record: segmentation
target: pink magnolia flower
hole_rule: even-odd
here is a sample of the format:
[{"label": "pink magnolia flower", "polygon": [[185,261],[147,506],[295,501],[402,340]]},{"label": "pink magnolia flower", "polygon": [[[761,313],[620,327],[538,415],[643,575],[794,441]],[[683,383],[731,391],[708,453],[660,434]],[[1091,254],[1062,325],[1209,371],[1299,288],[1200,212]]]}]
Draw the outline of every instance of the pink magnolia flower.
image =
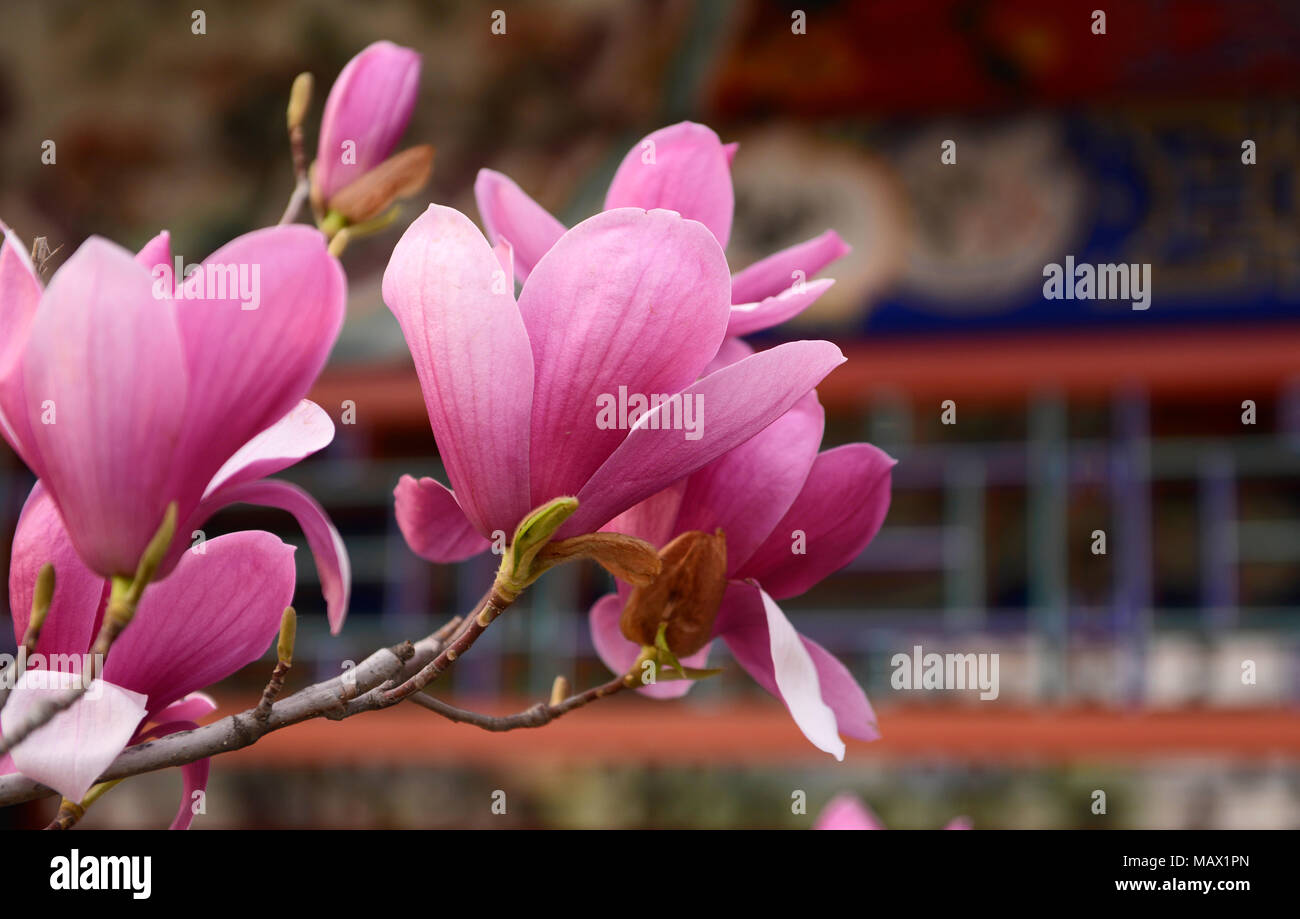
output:
[{"label": "pink magnolia flower", "polygon": [[[663,546],[683,532],[724,530],[728,585],[712,630],[754,680],[785,703],[798,727],[814,745],[842,760],[846,748],[839,734],[866,740],[879,738],[875,716],[865,694],[845,666],[817,643],[799,634],[775,601],[799,595],[856,557],[875,535],[886,515],[890,500],[890,471],[895,461],[871,444],[850,444],[818,453],[825,417],[815,392],[808,393],[777,421],[749,441],[621,515],[606,527]],[[641,647],[623,636],[619,619],[631,589],[620,582],[618,593],[602,597],[591,609],[590,622],[594,644],[603,661],[617,674],[629,671]],[[674,679],[641,688],[643,694],[665,699],[685,694],[693,683]],[[751,352],[747,344],[733,339],[713,363],[725,368]],[[709,645],[682,661],[688,667],[704,667]]]},{"label": "pink magnolia flower", "polygon": [[322,409],[303,399],[324,364],[343,321],[346,286],[340,264],[326,252],[323,234],[305,226],[262,229],[239,237],[210,256],[181,284],[173,280],[169,237],[164,231],[135,256],[103,238],[91,237],[60,267],[44,290],[20,240],[7,227],[0,249],[0,433],[42,482],[59,511],[81,560],[100,576],[131,575],[171,501],[178,503],[177,537],[159,577],[166,577],[205,520],[221,507],[240,501],[289,510],[302,526],[319,570],[334,632],[342,626],[350,587],[349,563],[341,539],[320,506],[296,485],[263,479],[322,448],[333,439],[333,423]]},{"label": "pink magnolia flower", "polygon": [[[557,539],[593,531],[617,514],[736,446],[770,424],[844,359],[838,348],[826,341],[791,342],[702,375],[724,339],[728,322],[730,281],[721,247],[704,226],[671,212],[621,208],[601,213],[568,231],[537,261],[516,302],[508,248],[493,249],[468,217],[446,207],[432,206],[402,235],[385,274],[382,295],[398,319],[414,360],[433,431],[454,492],[431,478],[403,477],[396,489],[396,519],[412,549],[437,563],[461,560],[484,550],[495,530],[509,536],[528,511],[558,496],[577,496],[580,507],[556,534]],[[663,406],[626,425],[598,425],[600,401],[621,392],[670,396],[702,408],[699,429],[691,436],[669,424],[675,415]]]},{"label": "pink magnolia flower", "polygon": [[[722,144],[715,132],[701,124],[682,122],[651,133],[628,152],[614,176],[605,199],[605,209],[628,206],[670,209],[706,225],[724,249],[729,241],[735,202],[730,167],[738,145]],[[851,250],[832,229],[819,236],[766,257],[733,276],[728,336],[744,335],[782,323],[814,303],[833,283],[832,279],[805,280]],[[505,240],[513,246],[517,270],[524,278],[564,232],[564,226],[503,174],[483,168],[474,184],[477,203],[490,239],[495,243]]]},{"label": "pink magnolia flower", "polygon": [[325,201],[384,161],[392,152],[408,124],[416,102],[421,66],[419,55],[414,51],[386,41],[378,41],[368,46],[351,59],[338,76],[329,93],[323,113],[314,176],[318,198]]},{"label": "pink magnolia flower", "polygon": [[[80,801],[106,768],[129,745],[195,727],[196,720],[217,707],[210,697],[197,692],[259,659],[277,633],[283,611],[291,602],[295,580],[293,549],[270,534],[253,531],[226,535],[207,541],[202,554],[187,550],[172,576],[150,588],[143,596],[131,627],[124,631],[107,656],[101,676],[74,705],[40,728],[0,760],[0,773],[17,771],[52,788],[73,802]],[[17,642],[26,632],[38,570],[49,561],[57,574],[53,599],[34,654],[0,714],[0,729],[12,730],[45,695],[66,690],[79,676],[107,602],[108,582],[81,563],[48,492],[38,483],[26,501],[15,535],[8,588]],[[182,767],[184,794],[172,828],[189,827],[193,792],[206,788],[209,764],[206,759]]]},{"label": "pink magnolia flower", "polygon": [[[854,795],[842,793],[831,800],[818,817],[813,829],[820,830],[882,830],[887,828],[867,805]],[[947,830],[969,830],[973,828],[971,818],[962,816],[954,818],[943,828]]]}]

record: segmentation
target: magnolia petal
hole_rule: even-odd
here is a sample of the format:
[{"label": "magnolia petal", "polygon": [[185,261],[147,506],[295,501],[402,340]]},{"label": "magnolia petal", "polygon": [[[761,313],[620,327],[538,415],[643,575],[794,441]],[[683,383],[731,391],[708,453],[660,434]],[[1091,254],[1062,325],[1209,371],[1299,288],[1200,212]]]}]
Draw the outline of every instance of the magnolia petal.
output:
[{"label": "magnolia petal", "polygon": [[843,793],[832,799],[819,815],[814,826],[814,830],[884,830],[884,826],[877,816],[859,799],[851,794]]},{"label": "magnolia petal", "polygon": [[403,474],[395,490],[395,514],[398,525],[409,547],[419,556],[435,563],[455,563],[478,554],[490,547],[490,542],[478,533],[461,508],[453,493],[434,479],[426,477],[418,479]]},{"label": "magnolia petal", "polygon": [[[757,578],[774,597],[782,598],[799,595],[856,557],[874,537],[887,514],[890,501],[890,471],[897,461],[870,444],[856,443],[824,451],[817,458],[798,497],[766,540],[737,574],[737,578]],[[791,537],[797,529],[804,534],[804,553],[796,554],[791,551]]]},{"label": "magnolia petal", "polygon": [[728,588],[715,628],[716,633],[725,640],[737,662],[762,686],[784,702],[796,724],[812,744],[840,761],[844,758],[845,746],[838,733],[836,714],[823,698],[817,668],[806,645],[780,608],[765,591],[747,584],[731,583]]},{"label": "magnolia petal", "polygon": [[177,311],[190,377],[190,393],[180,447],[171,460],[176,471],[171,491],[182,504],[182,515],[199,500],[220,468],[245,444],[289,414],[306,395],[322,369],[343,323],[347,285],[339,262],[327,253],[325,236],[310,226],[295,225],[265,228],[240,236],[211,255],[178,291]]},{"label": "magnolia petal", "polygon": [[504,240],[509,242],[513,250],[514,270],[520,280],[525,282],[537,263],[555,244],[565,232],[564,225],[525,193],[513,180],[501,173],[487,169],[480,169],[474,185],[474,192],[481,218],[489,239],[496,245]]},{"label": "magnolia petal", "polygon": [[40,454],[42,479],[59,508],[71,539],[85,564],[102,576],[133,573],[142,552],[159,527],[167,504],[176,497],[168,482],[179,459],[174,449],[188,416],[188,384],[181,337],[171,299],[153,297],[149,273],[124,248],[93,236],[56,272],[42,299],[23,360],[26,410],[36,451]]},{"label": "magnolia petal", "polygon": [[605,201],[605,210],[629,206],[647,209],[664,208],[705,224],[724,249],[728,243],[734,211],[734,194],[730,171],[731,155],[711,129],[698,123],[682,122],[651,133],[631,149],[621,163],[611,183]]},{"label": "magnolia petal", "polygon": [[190,693],[215,683],[261,657],[278,631],[284,609],[292,603],[295,578],[292,548],[269,533],[248,530],[207,540],[203,554],[187,551],[171,576],[151,586],[144,594],[130,628],[123,631],[111,650],[103,671],[105,680],[148,696],[151,716]]},{"label": "magnolia petal", "polygon": [[523,287],[518,304],[532,348],[536,375],[531,436],[532,506],[562,495],[574,495],[628,434],[616,406],[621,391],[644,397],[673,394],[698,377],[722,342],[729,311],[729,286],[725,258],[717,242],[701,225],[669,212],[626,208],[600,213],[573,228],[542,258]]},{"label": "magnolia petal", "polygon": [[175,277],[174,267],[172,257],[169,231],[163,230],[147,242],[138,252],[135,257],[137,262],[149,271],[155,282],[165,277],[171,279],[173,290],[176,282],[180,280]]},{"label": "magnolia petal", "polygon": [[775,253],[756,262],[732,277],[732,303],[744,303],[762,301],[811,278],[826,266],[852,250],[834,230],[829,230],[819,236]]},{"label": "magnolia petal", "polygon": [[330,90],[323,112],[315,168],[315,179],[320,197],[325,201],[389,157],[407,127],[417,99],[421,65],[419,53],[386,41],[378,41],[366,47],[345,65]]},{"label": "magnolia petal", "polygon": [[643,419],[577,494],[580,508],[557,533],[558,539],[599,528],[615,515],[747,441],[782,415],[845,359],[837,347],[825,341],[791,342],[735,362],[693,383],[681,395],[703,405],[703,423],[699,439],[688,440],[681,429],[651,430]]},{"label": "magnolia petal", "polygon": [[216,710],[218,706],[216,701],[208,694],[201,692],[192,692],[162,709],[154,716],[159,723],[178,721],[196,722],[201,718]]},{"label": "magnolia petal", "polygon": [[727,331],[728,336],[745,335],[775,326],[801,313],[835,283],[832,279],[822,279],[793,286],[776,295],[768,297],[760,302],[733,305]]},{"label": "magnolia petal", "polygon": [[[632,668],[641,650],[640,646],[624,637],[619,625],[625,598],[617,594],[608,594],[599,599],[592,607],[590,613],[590,627],[593,644],[602,661],[614,674],[625,674]],[[695,682],[690,680],[677,679],[660,681],[636,687],[638,692],[648,697],[659,699],[679,698],[687,694]],[[680,659],[684,666],[702,669],[706,666],[711,643],[694,654]]]},{"label": "magnolia petal", "polygon": [[15,532],[12,548],[9,581],[9,597],[16,643],[21,643],[30,619],[32,598],[39,571],[47,563],[53,564],[55,572],[55,589],[49,611],[42,627],[36,649],[40,654],[81,655],[88,651],[98,626],[98,616],[107,593],[107,580],[89,570],[76,553],[53,501],[39,480],[25,501]]},{"label": "magnolia petal", "polygon": [[668,543],[677,532],[677,522],[683,499],[689,479],[680,479],[659,492],[640,502],[609,521],[602,530],[633,536],[642,539],[656,547],[661,547]]},{"label": "magnolia petal", "polygon": [[218,471],[205,490],[205,497],[220,488],[267,477],[322,449],[333,441],[335,430],[333,421],[325,410],[310,400],[303,399],[282,419],[255,436],[235,452]]},{"label": "magnolia petal", "polygon": [[413,358],[439,452],[460,505],[481,536],[501,528],[512,535],[515,526],[532,507],[529,494],[529,425],[534,396],[533,356],[511,285],[487,241],[469,219],[454,209],[433,205],[406,230],[395,249],[383,278],[383,298],[398,320]]},{"label": "magnolia petal", "polygon": [[[195,792],[205,792],[209,778],[211,758],[204,758],[181,766],[182,778],[182,794],[176,815],[169,827],[170,830],[186,830],[190,828],[195,814],[193,806]],[[191,720],[165,720],[138,737],[137,742],[144,742],[179,732],[197,729],[198,725]],[[168,712],[161,712],[158,717],[162,718]],[[168,711],[177,706],[170,706]]]},{"label": "magnolia petal", "polygon": [[[78,701],[32,733],[11,752],[14,764],[22,774],[55,790],[71,801],[79,802],[97,779],[127,745],[146,711],[146,696],[103,679],[94,681]],[[0,723],[6,733],[13,733],[46,699],[57,698],[74,686],[81,675],[30,669],[20,677],[0,715]]]},{"label": "magnolia petal", "polygon": [[839,732],[844,735],[866,741],[878,740],[881,736],[875,713],[864,691],[844,664],[816,642],[806,637],[802,637],[803,643],[813,661],[817,671],[822,700],[830,707],[835,714]]},{"label": "magnolia petal", "polygon": [[237,502],[279,508],[292,514],[304,534],[315,563],[323,595],[326,601],[331,633],[338,634],[346,616],[350,596],[351,580],[350,560],[341,536],[320,504],[301,488],[284,481],[269,479],[228,486],[205,498],[192,519],[192,526],[197,527],[220,508]]},{"label": "magnolia petal", "polygon": [[693,473],[688,480],[674,532],[697,530],[710,533],[719,527],[725,532],[728,576],[738,570],[769,535],[799,494],[816,457],[824,429],[824,413],[814,389],[800,398],[791,409],[755,436]]}]

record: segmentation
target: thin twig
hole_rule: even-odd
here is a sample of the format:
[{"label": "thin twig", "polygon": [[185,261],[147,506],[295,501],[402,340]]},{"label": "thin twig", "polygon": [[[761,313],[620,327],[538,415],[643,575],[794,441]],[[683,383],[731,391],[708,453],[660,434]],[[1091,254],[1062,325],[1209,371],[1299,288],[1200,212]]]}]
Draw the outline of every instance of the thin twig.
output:
[{"label": "thin twig", "polygon": [[[407,642],[377,651],[341,675],[315,684],[274,703],[266,720],[258,719],[253,708],[190,731],[180,732],[126,748],[96,781],[101,783],[185,764],[250,746],[268,733],[318,717],[345,718],[358,713],[386,707],[379,699],[363,695],[390,681],[407,678],[439,655],[446,637],[461,623],[455,618],[438,631],[414,644]],[[54,790],[18,773],[0,776],[0,807],[57,794]]]},{"label": "thin twig", "polygon": [[409,697],[410,701],[456,723],[466,723],[491,732],[502,732],[525,728],[536,728],[544,726],[569,712],[629,687],[627,676],[620,676],[606,683],[569,697],[556,704],[539,703],[524,711],[504,716],[491,716],[455,707],[423,692],[416,692]]}]

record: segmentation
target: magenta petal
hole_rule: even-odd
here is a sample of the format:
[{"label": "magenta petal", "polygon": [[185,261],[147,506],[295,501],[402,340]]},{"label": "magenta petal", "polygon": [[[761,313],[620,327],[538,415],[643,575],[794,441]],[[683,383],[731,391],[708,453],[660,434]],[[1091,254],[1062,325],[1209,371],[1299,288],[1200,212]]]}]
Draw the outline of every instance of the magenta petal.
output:
[{"label": "magenta petal", "polygon": [[[144,695],[104,680],[96,680],[77,702],[28,736],[11,753],[14,764],[22,774],[54,789],[70,801],[79,802],[97,779],[126,746],[146,712],[146,699]],[[19,679],[0,715],[0,725],[10,733],[26,720],[36,706],[46,704],[44,700],[68,692],[80,675],[37,670],[25,672]]]},{"label": "magenta petal", "polygon": [[651,133],[632,148],[622,161],[610,185],[605,202],[605,210],[629,206],[648,209],[661,208],[676,211],[682,216],[703,223],[725,249],[729,239],[734,211],[734,195],[730,171],[730,155],[715,133],[706,126],[690,122],[682,122]]},{"label": "magenta petal", "polygon": [[201,718],[216,710],[218,706],[215,700],[207,694],[202,692],[193,692],[172,703],[156,713],[153,717],[161,724],[177,721],[196,722]]},{"label": "magenta petal", "polygon": [[433,205],[407,229],[395,248],[383,279],[383,298],[399,322],[414,361],[434,435],[449,478],[464,512],[482,536],[500,528],[512,536],[515,526],[532,507],[529,494],[529,424],[534,395],[533,358],[525,328],[504,271],[484,237],[466,217],[453,209]]},{"label": "magenta petal", "polygon": [[20,515],[13,541],[9,579],[9,595],[16,643],[21,642],[29,621],[34,588],[41,567],[48,562],[54,565],[56,589],[36,649],[41,654],[85,654],[90,647],[97,625],[97,616],[106,593],[107,581],[90,571],[79,558],[67,535],[57,509],[42,484],[38,482],[29,495]]},{"label": "magenta petal", "polygon": [[151,715],[192,692],[219,681],[261,657],[277,633],[284,609],[291,604],[295,582],[294,549],[267,532],[246,531],[207,540],[204,553],[186,552],[169,578],[148,587],[130,627],[122,632],[105,662],[104,680],[147,695]]},{"label": "magenta petal", "polygon": [[143,549],[159,527],[167,504],[177,496],[167,482],[180,459],[173,450],[187,418],[187,374],[172,300],[152,296],[150,275],[125,249],[93,236],[57,271],[41,301],[24,358],[26,409],[35,446],[42,459],[42,480],[56,502],[78,553],[91,569],[102,575],[133,574]]},{"label": "magenta petal", "polygon": [[368,46],[351,59],[336,79],[327,98],[323,114],[315,167],[315,180],[324,200],[328,201],[334,194],[389,157],[407,126],[416,102],[421,68],[420,57],[416,52],[387,41],[378,41]]},{"label": "magenta petal", "polygon": [[435,563],[455,563],[478,554],[490,547],[490,542],[477,532],[464,513],[452,492],[432,478],[425,477],[418,480],[403,474],[395,491],[395,512],[397,523],[408,545],[419,556]]},{"label": "magenta petal", "polygon": [[732,303],[742,303],[761,301],[812,277],[826,266],[848,253],[851,249],[834,230],[829,230],[819,236],[768,256],[734,275],[732,282]]},{"label": "magenta petal", "polygon": [[[874,537],[887,513],[890,501],[890,471],[896,461],[871,444],[859,443],[838,447],[819,454],[799,496],[762,546],[758,549],[737,576],[758,579],[775,598],[799,595],[856,557]],[[796,531],[802,531],[803,554],[793,553]]]},{"label": "magenta petal", "polygon": [[349,556],[341,537],[324,510],[307,492],[288,482],[270,479],[244,483],[223,488],[204,499],[186,530],[192,530],[223,506],[236,503],[245,503],[279,508],[292,514],[302,530],[314,559],[323,595],[326,601],[331,633],[338,634],[346,617],[351,587],[351,572]]},{"label": "magenta petal", "polygon": [[170,460],[175,470],[173,496],[180,495],[182,514],[196,503],[223,464],[255,436],[280,421],[302,400],[322,369],[343,323],[347,285],[339,262],[327,253],[325,235],[307,226],[281,226],[258,230],[239,237],[212,254],[179,290],[177,309],[190,377],[190,394],[180,448]]},{"label": "magenta petal", "polygon": [[680,479],[671,485],[631,507],[608,522],[601,530],[633,536],[644,540],[656,547],[661,547],[668,543],[678,530],[676,525],[689,479]]},{"label": "magenta petal", "polygon": [[627,208],[603,212],[573,228],[542,258],[524,286],[518,303],[532,346],[536,376],[531,439],[532,502],[534,506],[561,495],[574,495],[628,434],[619,425],[616,408],[602,422],[602,400],[618,400],[621,386],[628,395],[670,396],[698,377],[722,342],[729,311],[729,286],[725,258],[717,242],[703,227],[669,212]]},{"label": "magenta petal", "polygon": [[814,826],[814,830],[883,830],[884,826],[872,811],[855,796],[846,793],[835,796],[820,813]]},{"label": "magenta petal", "polygon": [[775,326],[801,313],[834,284],[833,279],[823,279],[794,286],[756,303],[733,304],[727,331],[728,336],[744,335]]},{"label": "magenta petal", "polygon": [[282,419],[255,436],[235,452],[217,472],[205,490],[205,495],[213,493],[219,488],[267,477],[322,449],[332,441],[335,431],[334,423],[326,411],[312,401],[303,399]]},{"label": "magenta petal", "polygon": [[702,399],[704,423],[698,440],[685,439],[683,430],[653,430],[643,425],[635,428],[578,493],[580,508],[557,534],[561,538],[597,529],[615,515],[745,442],[782,415],[845,359],[837,347],[826,341],[802,341],[788,343],[743,359],[702,378],[684,391],[683,398]]},{"label": "magenta petal", "polygon": [[[625,674],[634,664],[640,652],[640,646],[622,636],[619,624],[625,598],[617,594],[608,594],[599,599],[590,610],[590,626],[593,643],[602,661],[614,674]],[[688,680],[666,680],[648,685],[637,686],[637,691],[646,696],[658,699],[680,698],[688,693],[694,684]],[[681,660],[686,667],[706,668],[710,644],[698,652]]]},{"label": "magenta petal", "polygon": [[[204,758],[181,766],[183,788],[180,801],[176,815],[169,827],[170,830],[189,830],[195,815],[193,807],[195,792],[205,792],[209,779],[211,758]],[[138,738],[139,743],[176,733],[195,729],[199,726],[191,720],[165,720],[161,723],[150,729]],[[160,717],[167,713],[159,713]]]},{"label": "magenta petal", "polygon": [[737,662],[766,690],[784,702],[796,724],[813,745],[842,761],[845,753],[844,742],[839,738],[836,714],[824,699],[817,668],[806,644],[779,607],[766,592],[748,584],[733,582],[729,585],[715,628],[716,633],[725,640]]},{"label": "magenta petal", "polygon": [[519,188],[515,182],[501,173],[481,168],[475,182],[474,191],[481,218],[489,239],[495,244],[507,240],[513,249],[514,269],[520,280],[525,281],[539,260],[556,244],[565,231],[564,225]]},{"label": "magenta petal", "polygon": [[864,691],[844,664],[819,644],[806,637],[801,638],[817,670],[822,699],[834,712],[840,733],[864,741],[878,740],[881,736],[874,711]]},{"label": "magenta petal", "polygon": [[719,527],[725,532],[728,574],[738,570],[768,536],[798,496],[818,453],[824,426],[824,412],[813,390],[804,395],[791,409],[758,434],[689,476],[674,532],[696,530],[710,533]]}]

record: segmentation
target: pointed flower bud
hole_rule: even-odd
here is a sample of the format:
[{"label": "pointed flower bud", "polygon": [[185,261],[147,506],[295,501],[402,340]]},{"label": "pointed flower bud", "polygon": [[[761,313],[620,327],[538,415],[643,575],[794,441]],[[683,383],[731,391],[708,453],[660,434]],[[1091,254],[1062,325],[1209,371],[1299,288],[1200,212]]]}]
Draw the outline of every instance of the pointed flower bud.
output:
[{"label": "pointed flower bud", "polygon": [[281,622],[277,648],[277,658],[278,662],[287,666],[292,663],[296,634],[296,611],[290,606],[285,608],[281,618]]},{"label": "pointed flower bud", "polygon": [[313,86],[313,78],[310,72],[299,73],[292,84],[289,103],[287,109],[287,126],[290,132],[301,128],[311,101]]},{"label": "pointed flower bud", "polygon": [[496,586],[510,602],[539,574],[532,569],[536,557],[563,523],[578,509],[579,503],[575,497],[558,497],[530,512],[518,525],[512,542],[503,559]]},{"label": "pointed flower bud", "polygon": [[700,650],[710,639],[726,586],[726,541],[722,530],[711,535],[696,530],[682,533],[661,550],[662,572],[648,585],[634,589],[622,614],[619,627],[626,638],[644,646],[653,646],[662,641],[677,656],[688,656]]}]

